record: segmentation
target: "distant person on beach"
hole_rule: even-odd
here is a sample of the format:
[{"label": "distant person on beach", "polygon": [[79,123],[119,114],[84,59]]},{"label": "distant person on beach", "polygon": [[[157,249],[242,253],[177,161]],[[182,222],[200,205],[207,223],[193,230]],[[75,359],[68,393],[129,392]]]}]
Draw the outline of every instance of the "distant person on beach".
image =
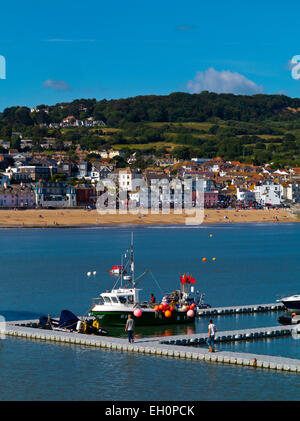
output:
[{"label": "distant person on beach", "polygon": [[134,341],[134,330],[135,324],[134,320],[133,320],[131,315],[129,313],[127,321],[125,328],[125,332],[126,330],[128,334],[128,341],[129,343],[133,343]]},{"label": "distant person on beach", "polygon": [[217,329],[215,325],[214,325],[212,320],[210,318],[209,322],[209,326],[208,327],[209,331],[208,332],[208,336],[207,343],[209,347],[209,352],[215,352],[214,339],[215,341],[215,334],[217,331]]}]

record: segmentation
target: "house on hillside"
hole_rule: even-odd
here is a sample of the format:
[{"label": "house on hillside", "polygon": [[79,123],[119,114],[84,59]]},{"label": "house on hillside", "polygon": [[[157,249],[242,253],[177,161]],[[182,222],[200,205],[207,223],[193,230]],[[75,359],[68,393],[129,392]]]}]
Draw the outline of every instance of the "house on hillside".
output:
[{"label": "house on hillside", "polygon": [[91,165],[89,161],[83,160],[81,160],[78,165],[78,172],[77,177],[80,179],[84,178],[88,178],[90,174]]},{"label": "house on hillside", "polygon": [[125,155],[124,151],[119,150],[115,150],[111,149],[109,150],[104,150],[99,152],[99,156],[100,155],[102,159],[113,159],[115,157],[124,157]]},{"label": "house on hillside", "polygon": [[60,126],[63,127],[71,127],[75,126],[76,120],[77,119],[73,116],[69,116],[65,118],[64,118],[61,123]]},{"label": "house on hillside", "polygon": [[112,170],[111,166],[102,164],[100,164],[94,163],[96,164],[92,164],[92,170],[91,168],[90,178],[92,182],[92,183],[96,183],[100,181],[108,178],[112,171]]}]

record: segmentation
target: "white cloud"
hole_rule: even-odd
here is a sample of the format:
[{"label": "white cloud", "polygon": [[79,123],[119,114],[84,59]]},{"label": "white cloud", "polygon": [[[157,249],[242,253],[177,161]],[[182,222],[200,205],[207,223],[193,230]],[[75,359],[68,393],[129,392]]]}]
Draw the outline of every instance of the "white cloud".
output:
[{"label": "white cloud", "polygon": [[228,70],[217,71],[212,67],[204,71],[198,71],[194,79],[189,81],[185,87],[192,93],[199,93],[202,91],[207,91],[219,93],[228,93],[250,95],[252,94],[263,93],[264,91],[263,87],[258,85],[241,74],[236,72],[232,72]]},{"label": "white cloud", "polygon": [[71,90],[71,88],[69,84],[65,81],[63,80],[59,80],[47,79],[43,84],[44,87],[52,89],[58,91],[66,91]]}]

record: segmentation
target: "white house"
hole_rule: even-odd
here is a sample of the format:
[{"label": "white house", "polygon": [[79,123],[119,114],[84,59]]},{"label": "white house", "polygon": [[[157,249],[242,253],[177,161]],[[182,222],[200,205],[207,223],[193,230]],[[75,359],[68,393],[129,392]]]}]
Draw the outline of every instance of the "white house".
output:
[{"label": "white house", "polygon": [[92,167],[90,175],[90,180],[91,178],[92,183],[96,183],[100,181],[101,180],[108,178],[109,175],[112,171],[113,167],[109,165],[99,164],[93,164]]},{"label": "white house", "polygon": [[110,149],[112,150],[106,151],[106,150],[98,152],[101,157],[101,158],[106,159],[112,159],[117,156],[123,157],[126,154],[122,151],[116,150]]},{"label": "white house", "polygon": [[270,204],[273,205],[279,205],[281,202],[281,198],[280,185],[277,184],[270,180],[268,180],[263,183],[255,187],[255,200],[262,205]]},{"label": "white house", "polygon": [[129,191],[133,190],[133,180],[139,178],[137,179],[142,179],[142,174],[137,173],[131,169],[130,168],[126,168],[124,169],[120,169],[118,172],[118,180],[119,188],[125,190]]},{"label": "white house", "polygon": [[255,195],[254,191],[248,190],[244,188],[239,188],[238,186],[237,191],[237,199],[238,201],[251,203],[251,202],[255,201]]},{"label": "white house", "polygon": [[300,184],[298,183],[283,183],[280,185],[281,199],[284,200],[290,201],[295,203],[297,202],[300,202]]}]

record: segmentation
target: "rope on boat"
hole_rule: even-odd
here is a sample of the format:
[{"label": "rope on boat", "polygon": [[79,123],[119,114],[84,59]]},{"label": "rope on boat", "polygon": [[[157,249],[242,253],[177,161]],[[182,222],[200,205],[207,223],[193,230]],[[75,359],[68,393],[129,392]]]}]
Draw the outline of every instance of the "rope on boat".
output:
[{"label": "rope on boat", "polygon": [[153,271],[149,271],[149,272],[152,277],[152,278],[155,282],[163,295],[164,295],[164,292],[155,278],[152,272]]}]

